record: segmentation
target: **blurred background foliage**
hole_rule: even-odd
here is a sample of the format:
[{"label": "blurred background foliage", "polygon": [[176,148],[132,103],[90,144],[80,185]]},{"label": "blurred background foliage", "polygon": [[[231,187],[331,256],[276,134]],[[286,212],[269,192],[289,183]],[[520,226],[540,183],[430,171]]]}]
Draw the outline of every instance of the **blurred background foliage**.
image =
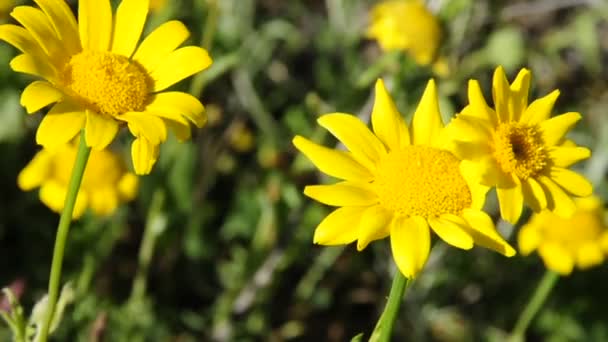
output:
[{"label": "blurred background foliage", "polygon": [[[433,70],[419,66],[404,53],[385,53],[364,36],[373,0],[170,0],[153,12],[147,30],[172,17],[184,21],[192,33],[191,42],[208,48],[215,61],[209,70],[177,86],[203,99],[209,118],[208,126],[194,133],[194,141],[180,145],[173,139],[162,146],[161,158],[151,176],[143,177],[138,199],[106,219],[87,214],[71,228],[63,276],[71,282],[77,294],[54,338],[63,341],[274,341],[347,340],[361,332],[370,333],[383,306],[394,268],[387,241],[379,241],[360,254],[354,247],[323,247],[312,245],[313,230],[330,209],[303,198],[302,186],[320,181],[308,160],[296,154],[290,140],[297,133],[325,143],[336,142],[314,123],[318,115],[333,111],[353,113],[367,121],[371,110],[373,81],[383,76],[402,113],[409,118]],[[556,88],[562,90],[555,112],[580,111],[584,118],[570,138],[593,149],[593,158],[580,166],[595,184],[597,193],[608,199],[605,177],[608,160],[608,4],[603,0],[556,1],[431,0],[426,3],[441,19],[444,34],[440,55],[445,57],[451,72],[438,80],[442,110],[446,121],[465,104],[467,79],[479,79],[489,99],[492,70],[502,64],[511,78],[523,66],[532,69],[534,99]],[[395,341],[501,341],[510,330],[545,269],[537,255],[508,259],[480,248],[466,253],[438,242],[423,273],[410,290],[395,328]],[[30,78],[11,71],[7,64],[17,51],[0,43],[0,268],[0,285],[12,287],[27,312],[45,292],[57,217],[39,202],[36,192],[24,193],[17,189],[16,176],[38,149],[33,139],[41,114],[27,116],[19,104],[19,95]],[[608,276],[604,266],[563,278],[527,334],[531,341],[608,341],[608,300],[604,293]],[[498,221],[499,230],[513,242],[517,228]],[[127,139],[119,140],[111,147],[128,155]],[[9,340],[9,332],[5,326],[0,326],[0,341]],[[495,202],[487,205],[498,222]],[[1,3],[2,21],[11,21]]]}]

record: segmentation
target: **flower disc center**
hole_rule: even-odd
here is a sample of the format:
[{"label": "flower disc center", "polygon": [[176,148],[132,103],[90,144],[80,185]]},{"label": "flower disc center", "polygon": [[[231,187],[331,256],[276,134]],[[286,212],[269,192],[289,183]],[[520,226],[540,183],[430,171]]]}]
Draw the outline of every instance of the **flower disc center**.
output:
[{"label": "flower disc center", "polygon": [[426,146],[408,146],[402,149],[391,151],[379,163],[374,184],[381,205],[399,215],[408,217],[413,216],[422,216],[423,218],[438,217],[444,214],[458,214],[464,209],[470,207],[472,201],[470,189],[459,171],[459,160],[449,152]]},{"label": "flower disc center", "polygon": [[529,126],[517,123],[501,123],[494,135],[493,155],[504,173],[513,173],[520,179],[525,179],[536,176],[547,166],[548,156],[540,130],[535,126]]},{"label": "flower disc center", "polygon": [[151,88],[151,80],[145,71],[140,65],[126,57],[108,52],[86,50],[73,56],[62,72],[62,82],[65,87],[84,103],[86,107],[98,113],[114,116],[133,111],[142,111],[145,107]]}]

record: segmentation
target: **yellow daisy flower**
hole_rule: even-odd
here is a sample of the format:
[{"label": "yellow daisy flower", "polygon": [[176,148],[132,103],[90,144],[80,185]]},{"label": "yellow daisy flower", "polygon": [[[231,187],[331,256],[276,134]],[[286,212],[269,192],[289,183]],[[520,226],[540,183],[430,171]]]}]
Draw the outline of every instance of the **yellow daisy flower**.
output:
[{"label": "yellow daisy flower", "polygon": [[[97,151],[93,150],[90,155],[77,198],[72,218],[78,218],[83,214],[86,208],[91,208],[95,214],[104,216],[112,214],[120,203],[130,201],[135,197],[138,187],[138,177],[128,171],[120,156],[107,150]],[[43,149],[37,153],[24,169],[20,173],[18,177],[18,185],[22,190],[27,191],[40,187],[39,197],[42,202],[53,211],[60,213],[63,209],[71,172],[76,158],[77,146],[70,143],[51,149]]]},{"label": "yellow daisy flower", "polygon": [[349,151],[332,150],[314,143],[300,136],[293,138],[293,144],[325,174],[344,180],[335,184],[307,186],[304,191],[306,195],[324,204],[339,207],[325,218],[315,230],[314,243],[326,245],[340,245],[357,241],[357,249],[362,250],[372,241],[390,236],[393,257],[400,271],[407,277],[414,277],[422,270],[430,251],[430,227],[441,239],[458,248],[471,249],[475,243],[495,250],[510,257],[516,252],[498,234],[490,217],[480,210],[484,204],[487,188],[470,181],[469,173],[460,167],[460,160],[449,150],[439,110],[435,82],[430,80],[414,115],[411,126],[407,126],[382,82],[376,82],[376,97],[371,117],[373,133],[356,116],[340,113],[327,114],[320,117],[317,122],[343,143]]},{"label": "yellow daisy flower", "polygon": [[419,65],[429,65],[434,61],[441,41],[442,34],[440,24],[436,17],[428,10],[422,2],[414,0],[393,0],[381,2],[372,8],[371,22],[366,35],[370,38],[375,39],[383,50],[407,50]]},{"label": "yellow daisy flower", "polygon": [[578,198],[574,200],[576,207],[575,213],[569,218],[563,218],[554,214],[547,210],[533,215],[528,223],[522,227],[518,235],[519,249],[523,255],[528,255],[537,249],[547,268],[563,275],[570,275],[575,265],[580,269],[586,269],[601,264],[608,253],[608,231],[604,218],[604,213],[601,200],[596,195],[584,198]]},{"label": "yellow daisy flower", "polygon": [[159,146],[166,138],[168,125],[180,140],[190,139],[190,122],[200,127],[205,123],[204,107],[197,98],[185,93],[165,90],[170,86],[208,67],[212,61],[204,49],[193,46],[178,48],[190,35],[186,27],[180,21],[169,21],[157,28],[138,45],[148,12],[148,0],[122,0],[113,16],[110,0],[79,0],[78,23],[64,0],[34,0],[40,8],[21,6],[14,8],[10,15],[23,26],[0,25],[0,38],[23,52],[9,63],[13,70],[33,75],[44,79],[30,83],[25,89],[20,99],[29,114],[53,104],[37,130],[36,141],[48,149],[70,142],[83,127],[87,145],[101,151],[114,139],[120,126],[126,124],[135,137],[131,151],[135,171],[139,174],[148,174],[158,157]]},{"label": "yellow daisy flower", "polygon": [[579,174],[568,169],[571,165],[590,156],[590,150],[576,145],[565,138],[566,133],[580,120],[581,114],[574,112],[567,113],[550,118],[553,106],[559,94],[558,89],[528,105],[528,94],[530,82],[530,72],[524,68],[520,71],[513,83],[509,85],[502,67],[498,67],[494,73],[493,90],[494,110],[487,105],[477,81],[471,79],[468,90],[469,104],[449,125],[456,143],[455,150],[457,155],[471,164],[477,171],[483,184],[496,187],[502,217],[513,224],[519,219],[524,202],[537,212],[546,208],[561,216],[567,217],[574,212],[575,207],[570,195],[579,196],[589,196],[592,192],[592,186],[589,181]]}]

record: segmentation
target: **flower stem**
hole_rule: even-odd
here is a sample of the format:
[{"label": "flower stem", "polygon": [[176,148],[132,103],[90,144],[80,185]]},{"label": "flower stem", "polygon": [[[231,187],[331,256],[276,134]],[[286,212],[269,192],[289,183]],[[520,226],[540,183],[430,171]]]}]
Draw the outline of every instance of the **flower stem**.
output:
[{"label": "flower stem", "polygon": [[406,289],[411,282],[406,278],[405,278],[401,272],[397,270],[396,274],[394,276],[387,303],[383,312],[377,323],[373,332],[369,340],[371,342],[386,342],[390,341],[393,325],[395,321]]},{"label": "flower stem", "polygon": [[533,295],[524,310],[519,317],[511,334],[510,341],[523,341],[526,330],[546,300],[552,289],[553,289],[559,278],[559,274],[549,270],[547,270],[537,287]]},{"label": "flower stem", "polygon": [[90,148],[86,146],[84,130],[82,130],[80,137],[80,141],[67,192],[63,210],[61,214],[57,230],[53,254],[48,291],[48,301],[43,323],[38,337],[37,342],[46,342],[47,340],[57,301],[60,286],[61,278],[62,265],[66,243],[75,204],[90,153]]}]

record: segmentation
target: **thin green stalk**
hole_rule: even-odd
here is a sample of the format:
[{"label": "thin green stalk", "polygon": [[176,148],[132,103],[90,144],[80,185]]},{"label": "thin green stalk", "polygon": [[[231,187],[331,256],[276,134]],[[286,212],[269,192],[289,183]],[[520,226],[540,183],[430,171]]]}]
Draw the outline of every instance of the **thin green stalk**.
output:
[{"label": "thin green stalk", "polygon": [[62,266],[66,243],[76,199],[90,154],[90,149],[86,144],[84,130],[82,130],[80,137],[80,141],[65,200],[64,208],[61,214],[57,230],[53,254],[48,291],[48,302],[42,327],[38,336],[37,342],[47,342],[49,330],[52,321],[60,289]]},{"label": "thin green stalk", "polygon": [[143,299],[145,295],[147,284],[147,277],[149,268],[158,237],[165,230],[168,221],[162,211],[165,196],[163,190],[157,189],[154,193],[150,206],[146,223],[140,247],[138,259],[138,268],[135,275],[130,295],[129,302],[135,302]]},{"label": "thin green stalk", "polygon": [[550,293],[559,279],[559,274],[549,270],[547,270],[544,275],[527,305],[519,317],[515,326],[511,334],[510,341],[523,341],[527,328],[545,302]]},{"label": "thin green stalk", "polygon": [[379,319],[369,340],[371,342],[389,342],[391,336],[394,322],[395,322],[405,291],[410,283],[409,279],[405,278],[401,272],[398,269],[394,277],[390,291],[388,300],[383,313]]}]

